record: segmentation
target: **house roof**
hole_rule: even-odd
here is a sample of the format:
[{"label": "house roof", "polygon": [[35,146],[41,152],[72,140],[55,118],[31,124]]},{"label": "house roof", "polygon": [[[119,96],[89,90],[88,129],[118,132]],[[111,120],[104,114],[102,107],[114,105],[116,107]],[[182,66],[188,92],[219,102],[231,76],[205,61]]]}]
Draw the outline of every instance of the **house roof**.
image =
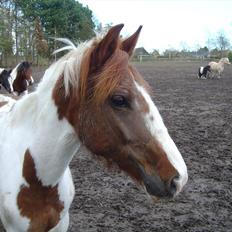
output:
[{"label": "house roof", "polygon": [[138,47],[140,48],[136,48],[134,52],[134,56],[145,55],[149,55],[149,53],[143,48],[145,47]]}]

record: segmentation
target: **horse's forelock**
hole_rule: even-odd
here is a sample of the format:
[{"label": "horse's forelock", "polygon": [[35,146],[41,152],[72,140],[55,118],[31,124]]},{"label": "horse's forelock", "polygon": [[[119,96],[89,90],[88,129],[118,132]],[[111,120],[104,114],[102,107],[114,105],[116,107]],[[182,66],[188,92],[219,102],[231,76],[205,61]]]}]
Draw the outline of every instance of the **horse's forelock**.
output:
[{"label": "horse's forelock", "polygon": [[17,68],[17,72],[21,72],[25,70],[26,69],[30,68],[31,67],[31,63],[28,62],[28,61],[25,61],[21,62]]},{"label": "horse's forelock", "polygon": [[[90,101],[94,101],[95,104],[102,104],[123,82],[123,78],[135,78],[137,82],[141,84],[150,93],[150,88],[146,81],[141,77],[134,67],[129,64],[129,57],[127,53],[118,48],[102,67],[95,73],[90,73],[90,64],[91,54],[96,45],[95,41],[92,47],[87,49],[82,56],[81,62],[79,63],[79,67],[74,69],[70,67],[65,70],[64,75],[64,84],[66,96],[69,95],[70,88],[75,92],[75,96],[78,96],[80,102]],[[71,63],[71,57],[68,59],[70,60],[69,65],[77,65],[74,59]],[[79,72],[79,75],[75,74],[75,71]]]},{"label": "horse's forelock", "polygon": [[63,73],[63,77],[65,92],[65,96],[69,95],[71,89],[77,93],[75,94],[81,102],[87,100],[93,100],[97,104],[102,103],[119,85],[123,78],[125,73],[129,66],[128,64],[129,58],[128,53],[122,50],[122,44],[123,40],[120,38],[118,38],[118,44],[116,50],[106,62],[103,66],[98,69],[93,71],[91,70],[92,54],[97,47],[101,42],[103,38],[101,37],[93,39],[84,44],[80,44],[79,46],[68,53],[63,61],[65,63]]},{"label": "horse's forelock", "polygon": [[112,94],[119,85],[122,84],[122,80],[125,78],[129,78],[131,76],[127,74],[129,73],[128,59],[128,55],[124,52],[120,50],[117,50],[113,55],[107,62],[102,69],[100,73],[95,76],[91,79],[93,87],[92,98],[96,104],[100,104],[101,103]]},{"label": "horse's forelock", "polygon": [[82,101],[88,100],[94,101],[95,104],[99,104],[103,102],[107,97],[111,95],[114,90],[119,86],[123,78],[129,78],[128,71],[129,73],[129,63],[128,65],[129,58],[127,53],[119,49],[117,49],[104,65],[104,66],[99,69],[96,73],[90,73],[90,62],[92,49],[86,52],[83,58],[80,71],[79,87],[78,92],[79,90],[79,95]]}]

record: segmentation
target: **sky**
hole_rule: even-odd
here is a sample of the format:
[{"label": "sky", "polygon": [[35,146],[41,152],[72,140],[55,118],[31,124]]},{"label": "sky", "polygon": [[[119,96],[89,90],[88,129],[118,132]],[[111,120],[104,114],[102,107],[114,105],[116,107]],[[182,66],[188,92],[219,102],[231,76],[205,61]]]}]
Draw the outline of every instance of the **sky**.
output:
[{"label": "sky", "polygon": [[128,36],[134,32],[138,27],[140,25],[144,25],[138,42],[137,47],[143,47],[150,52],[157,48],[161,52],[167,49],[181,49],[186,48],[190,50],[193,50],[206,45],[209,38],[215,38],[219,32],[224,32],[226,37],[232,42],[232,0],[78,0],[85,6],[87,5],[93,12],[94,18],[96,19],[104,25],[111,23],[114,25],[121,23],[125,25],[122,31],[122,36]]}]

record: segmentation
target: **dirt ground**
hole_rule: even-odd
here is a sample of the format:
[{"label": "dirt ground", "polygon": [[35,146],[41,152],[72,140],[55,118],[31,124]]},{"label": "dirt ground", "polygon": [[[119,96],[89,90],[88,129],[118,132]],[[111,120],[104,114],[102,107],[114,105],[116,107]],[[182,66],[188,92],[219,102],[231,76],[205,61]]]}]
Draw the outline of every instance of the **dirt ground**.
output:
[{"label": "dirt ground", "polygon": [[[70,211],[70,232],[173,232],[227,232],[232,231],[232,112],[232,66],[226,66],[222,79],[198,80],[196,76],[198,67],[207,63],[175,62],[156,62],[136,65],[140,72],[153,88],[153,99],[158,108],[171,135],[178,147],[188,167],[189,180],[182,193],[173,200],[154,203],[149,200],[144,191],[123,173],[111,172],[83,150],[83,154],[74,158],[71,163],[71,167],[76,189],[75,198]],[[43,72],[38,69],[34,69],[34,76],[37,80],[41,77]]]}]

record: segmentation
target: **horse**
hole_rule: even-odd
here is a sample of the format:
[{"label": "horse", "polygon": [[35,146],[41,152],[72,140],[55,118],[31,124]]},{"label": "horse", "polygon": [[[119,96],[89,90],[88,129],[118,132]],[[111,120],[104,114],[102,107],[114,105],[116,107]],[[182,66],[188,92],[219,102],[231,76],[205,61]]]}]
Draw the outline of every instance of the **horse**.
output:
[{"label": "horse", "polygon": [[0,69],[0,90],[2,85],[6,90],[8,93],[12,93],[13,92],[13,88],[10,77],[11,71],[12,70],[8,70],[1,68]]},{"label": "horse", "polygon": [[124,39],[120,36],[120,32],[124,25],[120,24],[111,28],[105,35],[97,36],[90,40],[81,44],[77,47],[73,45],[66,46],[71,50],[47,69],[36,90],[30,94],[24,96],[17,101],[12,100],[2,106],[0,117],[0,203],[0,216],[3,224],[7,231],[67,231],[69,224],[69,210],[75,191],[69,164],[75,154],[80,155],[84,146],[96,157],[103,157],[107,163],[114,165],[127,174],[145,189],[152,199],[173,198],[181,192],[188,179],[187,167],[176,145],[170,136],[159,112],[151,98],[149,85],[129,61],[136,45],[142,26],[140,26],[134,34]]},{"label": "horse", "polygon": [[208,64],[210,67],[210,71],[212,74],[212,78],[214,78],[215,74],[217,78],[221,78],[221,75],[224,69],[224,64],[232,64],[230,63],[228,58],[224,57],[225,58],[221,58],[218,63],[213,61]]},{"label": "horse", "polygon": [[207,79],[208,77],[208,75],[210,71],[210,66],[208,65],[204,67],[201,67],[203,66],[199,67],[198,72],[198,79]]},{"label": "horse", "polygon": [[28,86],[33,84],[34,82],[34,80],[32,76],[32,72],[31,63],[27,61],[24,61],[20,63],[12,70],[11,76],[11,80],[13,87],[14,91],[13,93],[17,96],[22,96],[28,94]]}]

